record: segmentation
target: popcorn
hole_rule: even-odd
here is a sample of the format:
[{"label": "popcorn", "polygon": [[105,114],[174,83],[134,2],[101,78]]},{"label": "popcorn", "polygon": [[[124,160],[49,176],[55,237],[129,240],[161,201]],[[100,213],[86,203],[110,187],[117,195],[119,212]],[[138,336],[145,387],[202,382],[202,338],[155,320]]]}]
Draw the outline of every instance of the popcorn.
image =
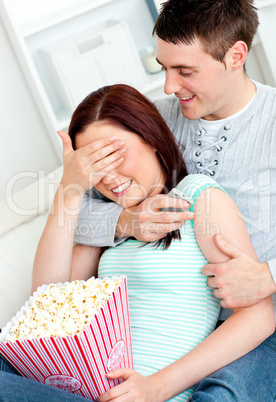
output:
[{"label": "popcorn", "polygon": [[51,284],[43,293],[33,298],[26,309],[25,314],[14,320],[14,322],[5,341],[11,341],[38,338],[45,338],[81,334],[91,320],[99,310],[121,281],[107,278],[103,280],[93,278],[86,281],[76,281],[59,286]]},{"label": "popcorn", "polygon": [[94,279],[54,285],[44,285],[37,290],[0,333],[0,352],[3,357],[12,364],[19,373],[25,377],[68,391],[89,399],[95,400],[104,392],[123,381],[123,379],[109,380],[106,373],[118,367],[126,367],[133,368],[132,348],[127,286],[127,279],[125,275],[119,277],[105,278],[104,280]]}]

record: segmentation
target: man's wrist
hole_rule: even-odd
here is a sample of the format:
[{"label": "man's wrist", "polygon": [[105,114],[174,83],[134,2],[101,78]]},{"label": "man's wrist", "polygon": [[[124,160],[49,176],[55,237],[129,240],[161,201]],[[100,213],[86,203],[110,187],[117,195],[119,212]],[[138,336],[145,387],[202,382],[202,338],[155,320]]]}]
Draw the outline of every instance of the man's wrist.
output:
[{"label": "man's wrist", "polygon": [[119,217],[116,228],[115,237],[115,238],[119,239],[127,237],[132,236],[132,233],[130,233],[129,213],[130,212],[126,209],[123,209]]}]

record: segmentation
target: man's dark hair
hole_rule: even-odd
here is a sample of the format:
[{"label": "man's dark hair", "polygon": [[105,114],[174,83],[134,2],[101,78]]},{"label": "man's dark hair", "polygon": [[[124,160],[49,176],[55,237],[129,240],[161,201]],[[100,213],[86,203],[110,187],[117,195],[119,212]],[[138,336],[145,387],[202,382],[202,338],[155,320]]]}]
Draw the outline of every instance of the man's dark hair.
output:
[{"label": "man's dark hair", "polygon": [[199,39],[203,45],[205,51],[218,61],[223,62],[227,51],[238,41],[244,41],[250,51],[254,36],[257,30],[259,23],[257,11],[253,4],[254,0],[168,0],[162,4],[161,10],[154,27],[153,32],[161,39],[170,43],[192,45],[196,39]]}]

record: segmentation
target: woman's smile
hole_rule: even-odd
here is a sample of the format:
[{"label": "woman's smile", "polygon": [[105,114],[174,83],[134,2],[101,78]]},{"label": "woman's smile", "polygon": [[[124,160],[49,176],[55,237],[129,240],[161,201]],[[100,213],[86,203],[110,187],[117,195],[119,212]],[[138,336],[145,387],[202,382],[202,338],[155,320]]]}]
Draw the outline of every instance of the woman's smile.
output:
[{"label": "woman's smile", "polygon": [[113,194],[117,197],[123,196],[127,192],[129,191],[132,185],[133,179],[131,179],[125,182],[126,183],[121,184],[116,187],[112,189],[111,190]]}]

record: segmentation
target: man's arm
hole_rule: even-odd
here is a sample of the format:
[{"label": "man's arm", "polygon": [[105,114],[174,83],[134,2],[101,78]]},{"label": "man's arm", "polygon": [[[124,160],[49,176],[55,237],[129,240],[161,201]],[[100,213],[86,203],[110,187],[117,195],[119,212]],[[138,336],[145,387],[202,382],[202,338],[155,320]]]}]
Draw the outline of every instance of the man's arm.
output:
[{"label": "man's arm", "polygon": [[[109,246],[115,246],[120,243],[127,237],[134,237],[138,240],[148,242],[156,241],[164,237],[170,232],[180,228],[186,220],[193,218],[193,213],[186,210],[190,207],[187,202],[164,195],[158,195],[145,200],[137,206],[128,209],[124,209],[117,204],[109,201],[93,188],[93,192],[89,191],[84,196],[77,224],[74,241],[77,244],[96,246],[100,247]],[[160,212],[160,208],[166,207],[187,209],[183,212]]]},{"label": "man's arm", "polygon": [[115,239],[115,233],[118,220],[123,208],[114,202],[111,202],[94,189],[85,193],[83,199],[80,212],[75,230],[75,235],[74,240],[75,244],[81,244],[86,246],[105,247],[113,247],[121,243],[124,239],[122,235],[120,239]]},{"label": "man's arm", "polygon": [[219,264],[208,264],[203,269],[203,274],[209,276],[208,281],[208,285],[216,290],[213,291],[215,296],[222,299],[221,302],[222,307],[233,308],[250,306],[271,295],[276,294],[276,259],[272,260],[267,263],[262,263],[254,259],[246,253],[235,247],[227,241],[219,236],[215,236],[215,241],[219,250],[230,258],[229,261]]}]

